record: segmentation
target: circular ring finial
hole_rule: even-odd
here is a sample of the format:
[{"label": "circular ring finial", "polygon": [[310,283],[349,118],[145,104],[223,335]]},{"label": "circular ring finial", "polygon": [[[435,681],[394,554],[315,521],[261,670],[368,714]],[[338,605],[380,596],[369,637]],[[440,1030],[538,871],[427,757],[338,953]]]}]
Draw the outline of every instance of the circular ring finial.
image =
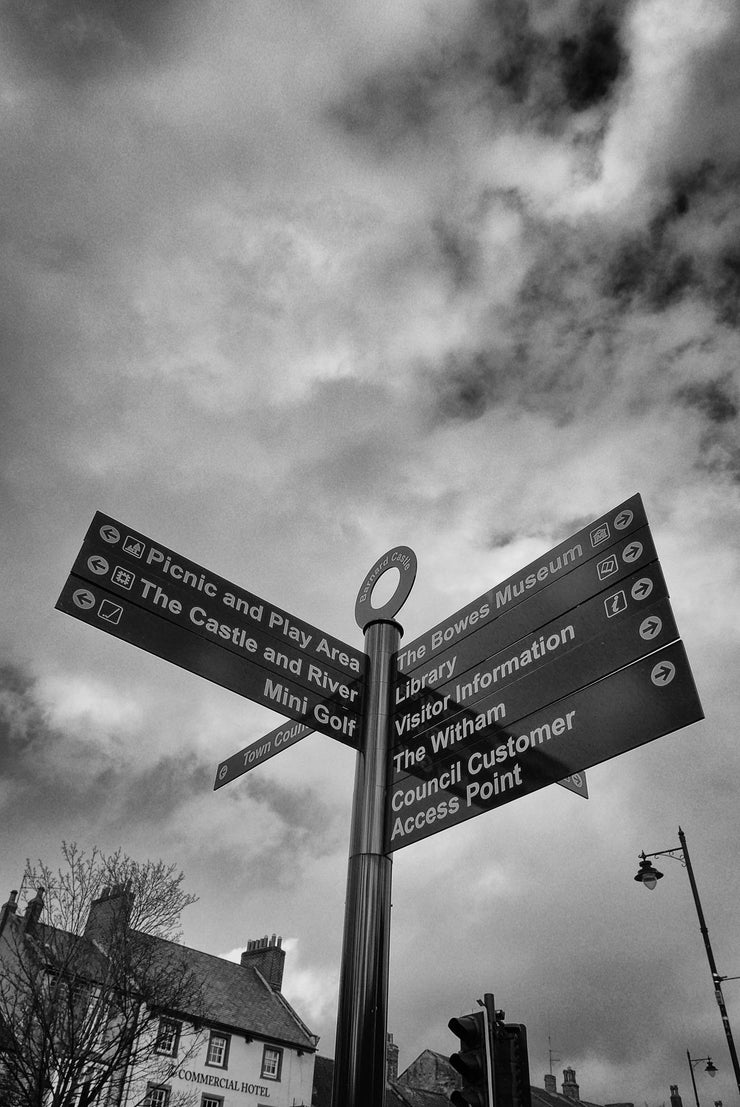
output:
[{"label": "circular ring finial", "polygon": [[[355,609],[356,622],[363,630],[370,622],[392,620],[408,598],[415,579],[417,568],[417,560],[414,551],[406,546],[397,546],[388,551],[378,559],[366,576],[358,593]],[[383,575],[390,569],[397,569],[399,573],[399,582],[393,594],[387,602],[379,607],[372,607],[371,598],[375,586]]]}]

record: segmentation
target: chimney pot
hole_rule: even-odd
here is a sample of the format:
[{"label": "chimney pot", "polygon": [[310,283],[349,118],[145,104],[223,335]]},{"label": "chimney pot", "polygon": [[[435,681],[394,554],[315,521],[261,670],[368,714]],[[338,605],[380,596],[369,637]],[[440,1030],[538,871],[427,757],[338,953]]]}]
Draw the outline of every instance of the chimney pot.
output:
[{"label": "chimney pot", "polygon": [[281,991],[285,957],[285,951],[281,948],[282,938],[273,935],[271,941],[266,934],[263,939],[248,940],[246,950],[242,953],[240,962],[242,966],[251,966],[258,970],[274,990]]}]

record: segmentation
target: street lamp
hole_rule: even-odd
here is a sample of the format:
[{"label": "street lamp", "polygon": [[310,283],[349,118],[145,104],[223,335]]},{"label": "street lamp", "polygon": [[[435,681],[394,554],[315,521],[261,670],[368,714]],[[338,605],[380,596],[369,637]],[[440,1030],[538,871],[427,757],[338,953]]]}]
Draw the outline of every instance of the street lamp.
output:
[{"label": "street lamp", "polygon": [[686,868],[692,892],[712,978],[716,1000],[719,1007],[738,1090],[740,1093],[740,1068],[720,983],[726,979],[736,979],[722,976],[718,973],[712,950],[684,833],[679,826],[678,831],[680,847],[648,854],[641,852],[639,870],[634,879],[650,890],[654,889],[657,882],[663,875],[649,863],[648,858],[659,856],[669,856],[678,861]]},{"label": "street lamp", "polygon": [[687,1049],[687,1056],[689,1063],[693,1088],[696,1102],[696,1107],[700,1107],[694,1072],[694,1066],[704,1061],[708,1062],[704,1071],[712,1078],[716,1075],[717,1070],[710,1057],[700,1058],[691,1058],[689,1051]]}]

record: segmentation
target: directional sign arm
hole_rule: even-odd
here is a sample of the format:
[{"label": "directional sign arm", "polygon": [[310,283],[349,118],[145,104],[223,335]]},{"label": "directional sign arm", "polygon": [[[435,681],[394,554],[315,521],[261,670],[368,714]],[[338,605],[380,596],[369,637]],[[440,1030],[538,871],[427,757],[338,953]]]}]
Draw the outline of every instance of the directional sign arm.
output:
[{"label": "directional sign arm", "polygon": [[262,651],[269,646],[291,658],[307,658],[345,680],[356,680],[364,676],[365,654],[250,592],[230,582],[98,511],[95,516],[72,568],[73,573],[173,621],[178,621],[193,631],[203,628],[209,620],[219,628],[210,632],[227,645],[234,625],[238,625],[259,642]]},{"label": "directional sign arm", "polygon": [[301,723],[289,723],[281,725],[221,763],[218,767],[214,786],[216,790],[266,761],[278,753],[301,740],[312,732],[312,728]]},{"label": "directional sign arm", "polygon": [[413,774],[388,787],[386,810],[386,848],[391,852],[551,784],[703,718],[703,712],[683,645],[680,640],[510,725],[501,725],[494,734],[431,766],[417,765]]},{"label": "directional sign arm", "polygon": [[636,494],[613,510],[577,532],[543,556],[467,605],[399,651],[398,660],[399,672],[407,673],[428,662],[433,655],[452,646],[528,598],[595,558],[604,559],[606,551],[648,523],[640,495]]},{"label": "directional sign arm", "polygon": [[300,687],[287,679],[245,662],[233,652],[224,649],[96,585],[94,585],[71,574],[56,604],[56,608],[129,643],[299,722],[304,723],[356,749],[359,742],[360,719],[343,705]]}]

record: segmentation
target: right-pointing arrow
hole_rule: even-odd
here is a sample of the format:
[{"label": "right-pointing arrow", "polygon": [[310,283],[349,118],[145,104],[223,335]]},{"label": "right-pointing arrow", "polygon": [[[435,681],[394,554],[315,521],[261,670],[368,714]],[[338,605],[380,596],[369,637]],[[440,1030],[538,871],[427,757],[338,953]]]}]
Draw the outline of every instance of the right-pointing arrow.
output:
[{"label": "right-pointing arrow", "polygon": [[639,629],[640,636],[645,640],[649,640],[657,636],[660,632],[662,628],[662,620],[655,615],[643,621]]},{"label": "right-pointing arrow", "polygon": [[664,686],[670,683],[675,675],[675,667],[670,661],[665,661],[655,666],[651,673],[651,680],[657,686]]}]

